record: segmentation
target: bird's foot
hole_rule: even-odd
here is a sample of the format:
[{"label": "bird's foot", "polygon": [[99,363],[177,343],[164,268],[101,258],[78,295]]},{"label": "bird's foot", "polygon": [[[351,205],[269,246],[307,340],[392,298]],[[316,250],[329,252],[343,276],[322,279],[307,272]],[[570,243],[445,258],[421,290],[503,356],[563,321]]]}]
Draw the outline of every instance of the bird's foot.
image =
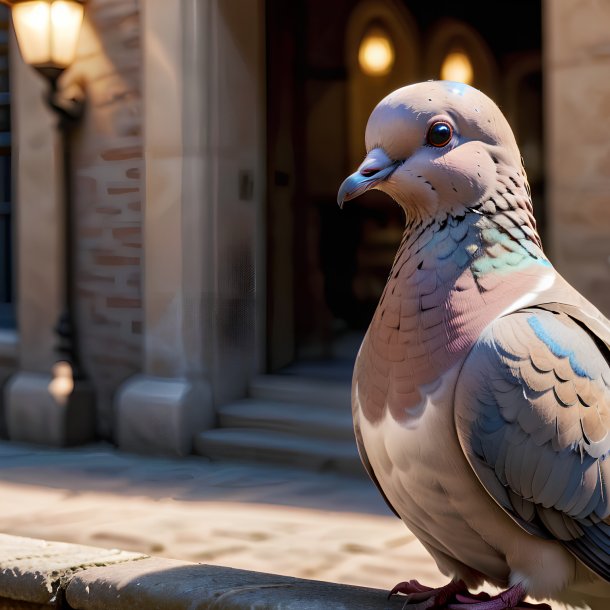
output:
[{"label": "bird's foot", "polygon": [[449,610],[524,610],[528,609],[547,610],[552,610],[548,604],[534,604],[524,601],[526,594],[526,590],[521,584],[517,584],[502,592],[493,596],[483,592],[475,595],[468,592],[457,592],[446,607]]},{"label": "bird's foot", "polygon": [[403,594],[406,598],[403,610],[527,610],[531,609],[542,610],[552,610],[548,604],[534,604],[523,601],[526,595],[525,589],[520,583],[494,596],[484,592],[474,594],[469,592],[464,582],[460,580],[452,581],[443,587],[435,588],[428,587],[415,580],[398,583],[388,595]]},{"label": "bird's foot", "polygon": [[430,610],[446,608],[449,602],[457,600],[456,596],[460,593],[470,595],[464,582],[460,580],[456,581],[452,581],[443,587],[433,588],[423,585],[416,580],[399,582],[390,592],[388,597],[398,594],[406,596],[405,605],[402,607],[406,610]]}]

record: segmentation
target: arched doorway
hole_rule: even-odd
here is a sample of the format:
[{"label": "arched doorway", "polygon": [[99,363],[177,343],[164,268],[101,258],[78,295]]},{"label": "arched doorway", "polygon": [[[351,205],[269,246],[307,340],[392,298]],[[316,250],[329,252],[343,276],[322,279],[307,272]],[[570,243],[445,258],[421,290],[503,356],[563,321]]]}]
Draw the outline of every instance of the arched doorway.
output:
[{"label": "arched doorway", "polygon": [[[542,83],[530,69],[541,58],[541,10],[540,1],[518,0],[498,4],[505,25],[499,30],[485,2],[479,0],[460,4],[441,0],[433,5],[403,1],[340,0],[331,3],[324,0],[267,1],[268,134],[268,214],[267,257],[268,263],[267,370],[349,379],[353,358],[376,305],[402,233],[403,219],[400,210],[384,195],[371,191],[341,212],[335,204],[336,191],[343,178],[354,169],[364,154],[363,131],[369,112],[381,97],[398,86],[430,78],[438,78],[447,55],[456,49],[463,49],[470,59],[474,73],[473,83],[493,97],[512,121],[518,138],[526,156],[529,148],[534,178],[542,147],[542,123],[531,116],[541,113]],[[369,32],[383,29],[394,47],[394,69],[376,78],[363,73],[357,59],[360,45]],[[541,186],[535,193],[540,218],[544,218]],[[528,96],[515,95],[522,83],[528,83]],[[509,33],[519,30],[518,38]]]}]

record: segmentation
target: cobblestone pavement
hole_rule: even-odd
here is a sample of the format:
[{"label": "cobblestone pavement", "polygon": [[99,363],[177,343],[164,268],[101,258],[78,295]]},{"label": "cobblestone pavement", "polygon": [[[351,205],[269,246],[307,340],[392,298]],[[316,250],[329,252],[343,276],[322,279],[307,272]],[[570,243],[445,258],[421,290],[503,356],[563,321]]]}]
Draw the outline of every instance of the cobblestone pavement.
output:
[{"label": "cobblestone pavement", "polygon": [[268,465],[210,461],[200,457],[180,459],[138,456],[117,451],[109,445],[99,444],[81,448],[56,450],[0,441],[0,533],[148,553],[157,556],[327,581],[389,589],[402,580],[414,578],[434,587],[448,580],[439,573],[433,560],[409,530],[390,512],[372,482],[363,474],[361,478]]},{"label": "cobblestone pavement", "polygon": [[0,441],[0,529],[3,533],[136,551],[160,556],[296,576],[389,589],[404,578],[417,578],[431,584],[446,582],[422,547],[402,523],[389,512],[371,481],[325,473],[321,474],[273,466],[208,461],[202,458],[165,459],[124,454],[104,445],[68,450],[51,450]]}]

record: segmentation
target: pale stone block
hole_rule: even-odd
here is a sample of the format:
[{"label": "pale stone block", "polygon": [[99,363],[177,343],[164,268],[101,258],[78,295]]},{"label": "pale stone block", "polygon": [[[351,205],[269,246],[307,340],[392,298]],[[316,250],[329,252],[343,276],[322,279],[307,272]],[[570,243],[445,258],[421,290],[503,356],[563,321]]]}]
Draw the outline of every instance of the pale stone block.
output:
[{"label": "pale stone block", "polygon": [[[258,278],[264,269],[264,257],[257,256],[258,240],[264,221],[264,78],[264,4],[259,0],[211,0],[202,4],[196,0],[183,0],[172,4],[162,0],[147,0],[142,3],[143,47],[144,100],[155,99],[155,104],[144,104],[144,127],[146,202],[144,234],[144,373],[160,377],[208,376],[216,398],[224,402],[243,395],[252,371],[258,367],[259,351],[253,337],[265,312],[263,298],[257,294]],[[244,174],[251,180],[251,193],[241,198],[240,179]],[[219,322],[217,311],[225,316]]]},{"label": "pale stone block", "polygon": [[[610,110],[610,90],[607,84],[607,76],[610,65],[610,58],[602,62],[574,67],[551,68],[547,73],[548,104],[546,110],[548,169],[551,178],[550,184],[560,192],[567,188],[581,188],[585,198],[589,189],[607,190],[610,185],[610,123],[606,120]],[[551,193],[550,201],[553,206],[554,199]]]},{"label": "pale stone block", "polygon": [[[581,228],[587,228],[598,233],[600,237],[607,237],[610,224],[610,192],[606,189],[595,190],[591,189],[565,188],[556,190],[556,198],[559,204],[556,209],[554,221],[563,226]],[[610,248],[606,254],[610,255]]]},{"label": "pale stone block", "polygon": [[75,575],[66,589],[66,599],[70,607],[86,610],[127,609],[132,610],[158,608],[177,610],[212,608],[238,610],[257,608],[292,610],[325,610],[329,609],[372,610],[397,610],[404,606],[404,598],[394,597],[388,601],[386,591],[375,589],[302,579],[217,566],[192,564],[170,559],[149,558],[114,566],[88,569]]},{"label": "pale stone block", "polygon": [[211,393],[208,385],[203,382],[194,382],[184,379],[166,379],[141,375],[129,379],[119,390],[116,399],[116,413],[117,441],[120,449],[142,453],[185,455],[192,453],[193,435],[210,427],[214,421]]},{"label": "pale stone block", "polygon": [[610,36],[608,26],[610,19],[610,3],[591,0],[545,0],[543,7],[544,29],[547,51],[553,64],[574,64],[584,62],[590,62],[610,55]]},{"label": "pale stone block", "polygon": [[19,372],[8,381],[4,390],[4,400],[8,435],[11,440],[57,446],[77,445],[94,439],[95,433],[95,408],[93,392],[90,386],[84,382],[77,382],[71,394],[64,400],[56,398],[51,391],[53,379],[52,375],[27,372]]},{"label": "pale stone block", "polygon": [[122,551],[115,549],[106,549],[26,538],[0,534],[0,589],[2,597],[20,601],[44,604],[52,604],[55,608],[60,588],[66,586],[72,574],[89,566],[99,566],[142,559],[147,555]]}]

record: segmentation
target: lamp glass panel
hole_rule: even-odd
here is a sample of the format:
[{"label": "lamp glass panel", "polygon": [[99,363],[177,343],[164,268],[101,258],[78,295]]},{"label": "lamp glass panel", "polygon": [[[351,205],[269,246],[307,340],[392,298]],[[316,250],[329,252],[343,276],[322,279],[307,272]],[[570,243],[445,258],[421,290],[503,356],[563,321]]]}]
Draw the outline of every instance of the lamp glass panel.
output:
[{"label": "lamp glass panel", "polygon": [[64,68],[71,64],[75,57],[84,11],[83,4],[74,0],[34,0],[19,3],[13,6],[13,20],[20,49],[25,62],[34,66],[55,66],[59,68]]},{"label": "lamp glass panel", "polygon": [[47,2],[39,0],[33,1],[16,4],[12,9],[13,20],[17,38],[22,55],[26,63],[33,65],[47,64],[51,60],[50,53],[50,6]]},{"label": "lamp glass panel", "polygon": [[51,43],[51,60],[53,64],[63,67],[66,67],[74,61],[82,22],[84,9],[82,4],[66,0],[55,0],[51,6],[51,24],[52,28]]}]

